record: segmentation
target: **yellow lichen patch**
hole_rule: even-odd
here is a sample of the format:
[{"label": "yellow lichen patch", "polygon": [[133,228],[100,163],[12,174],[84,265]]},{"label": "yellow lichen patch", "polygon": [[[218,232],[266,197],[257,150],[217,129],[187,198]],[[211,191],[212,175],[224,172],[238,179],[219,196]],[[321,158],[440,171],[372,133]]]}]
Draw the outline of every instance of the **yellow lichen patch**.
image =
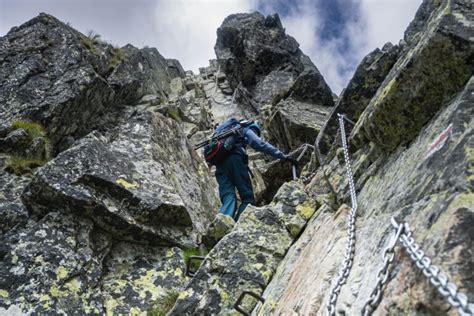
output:
[{"label": "yellow lichen patch", "polygon": [[19,258],[18,257],[17,255],[13,255],[12,258],[12,264],[16,264],[17,263]]},{"label": "yellow lichen patch", "polygon": [[183,291],[179,293],[178,298],[179,300],[183,300],[187,298],[189,295],[190,294],[186,291]]},{"label": "yellow lichen patch", "polygon": [[0,289],[0,297],[4,298],[8,298],[9,296],[9,294],[6,290]]},{"label": "yellow lichen patch", "polygon": [[263,264],[261,263],[257,263],[253,265],[254,268],[258,270],[261,270],[263,266]]},{"label": "yellow lichen patch", "polygon": [[174,273],[176,275],[174,276],[181,277],[184,275],[182,269],[178,267],[175,271]]},{"label": "yellow lichen patch", "polygon": [[223,290],[223,288],[221,288],[220,287],[219,292],[221,298],[221,302],[228,302],[230,299],[230,294]]},{"label": "yellow lichen patch", "polygon": [[56,285],[52,285],[50,289],[51,296],[54,297],[60,297],[62,293]]},{"label": "yellow lichen patch", "polygon": [[61,266],[56,270],[57,280],[59,280],[63,279],[67,277],[68,273],[67,269],[63,266]]},{"label": "yellow lichen patch", "polygon": [[63,286],[72,293],[77,293],[80,291],[81,287],[81,282],[76,279],[72,279],[72,280],[68,282]]},{"label": "yellow lichen patch", "polygon": [[110,316],[113,315],[114,315],[114,311],[115,307],[119,306],[119,302],[118,304],[117,300],[111,299],[107,299],[105,303],[106,315]]},{"label": "yellow lichen patch", "polygon": [[133,282],[134,289],[138,292],[140,297],[142,298],[146,297],[147,292],[151,294],[151,300],[155,300],[160,297],[163,293],[162,289],[154,284],[154,280],[156,279],[156,270],[148,270],[146,274],[135,280]]},{"label": "yellow lichen patch", "polygon": [[40,302],[44,302],[43,307],[43,308],[48,309],[50,305],[51,301],[51,297],[47,294],[43,294],[45,295],[41,295],[39,300]]},{"label": "yellow lichen patch", "polygon": [[390,92],[395,86],[396,80],[394,79],[390,81],[383,89],[378,100],[379,101],[381,102]]},{"label": "yellow lichen patch", "polygon": [[305,219],[306,221],[310,219],[314,213],[315,212],[315,208],[314,207],[310,202],[307,201],[297,206],[296,209],[297,213]]},{"label": "yellow lichen patch", "polygon": [[125,286],[127,285],[127,281],[120,279],[116,279],[111,287],[113,287],[112,293],[120,294]]},{"label": "yellow lichen patch", "polygon": [[130,310],[130,314],[133,315],[146,315],[146,312],[143,311],[136,307],[132,307]]},{"label": "yellow lichen patch", "polygon": [[126,180],[122,178],[120,178],[116,180],[116,183],[120,185],[126,189],[134,189],[138,187],[138,183],[134,182],[136,181],[129,182]]},{"label": "yellow lichen patch", "polygon": [[34,262],[39,264],[43,264],[44,262],[43,256],[41,255],[40,255],[36,257],[35,258]]}]

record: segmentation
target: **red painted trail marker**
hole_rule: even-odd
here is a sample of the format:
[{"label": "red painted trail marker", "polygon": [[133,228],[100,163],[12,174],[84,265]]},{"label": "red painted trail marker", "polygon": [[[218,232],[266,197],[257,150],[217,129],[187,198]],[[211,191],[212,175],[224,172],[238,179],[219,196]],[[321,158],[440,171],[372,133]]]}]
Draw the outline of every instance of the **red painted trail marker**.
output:
[{"label": "red painted trail marker", "polygon": [[428,150],[426,154],[424,159],[426,159],[433,155],[433,154],[441,149],[445,144],[449,137],[452,133],[452,122],[445,130],[441,132],[435,140],[428,146]]}]

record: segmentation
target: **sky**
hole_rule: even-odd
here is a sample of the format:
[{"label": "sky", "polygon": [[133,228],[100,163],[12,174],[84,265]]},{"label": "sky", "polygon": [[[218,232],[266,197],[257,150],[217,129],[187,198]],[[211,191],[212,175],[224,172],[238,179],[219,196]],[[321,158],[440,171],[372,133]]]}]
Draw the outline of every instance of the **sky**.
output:
[{"label": "sky", "polygon": [[138,47],[148,46],[157,48],[164,57],[178,59],[186,70],[197,72],[199,67],[207,66],[209,59],[215,58],[214,47],[216,40],[216,31],[226,16],[235,13],[259,11],[265,15],[278,13],[287,32],[299,42],[301,50],[309,56],[322,74],[334,93],[339,94],[349,81],[362,58],[376,48],[380,48],[387,42],[398,43],[423,0],[0,0],[0,36],[4,36],[13,26],[18,26],[42,12],[49,13],[84,33],[92,30],[110,43],[121,46],[130,43]]}]

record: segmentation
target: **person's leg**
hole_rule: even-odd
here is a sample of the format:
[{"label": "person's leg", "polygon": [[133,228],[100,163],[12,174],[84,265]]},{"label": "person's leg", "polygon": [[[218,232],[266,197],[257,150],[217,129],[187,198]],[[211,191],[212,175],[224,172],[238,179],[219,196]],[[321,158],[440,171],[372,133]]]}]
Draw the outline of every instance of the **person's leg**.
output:
[{"label": "person's leg", "polygon": [[251,180],[248,169],[248,166],[245,162],[243,157],[239,155],[234,155],[236,156],[232,156],[234,160],[232,165],[233,167],[234,179],[241,201],[237,214],[235,214],[234,219],[237,221],[243,211],[244,211],[248,204],[255,204],[255,200],[252,185]]},{"label": "person's leg", "polygon": [[237,199],[235,192],[235,187],[232,181],[231,169],[230,171],[229,168],[231,165],[224,163],[216,167],[216,177],[219,187],[219,195],[222,205],[220,209],[220,213],[233,217],[236,209]]}]

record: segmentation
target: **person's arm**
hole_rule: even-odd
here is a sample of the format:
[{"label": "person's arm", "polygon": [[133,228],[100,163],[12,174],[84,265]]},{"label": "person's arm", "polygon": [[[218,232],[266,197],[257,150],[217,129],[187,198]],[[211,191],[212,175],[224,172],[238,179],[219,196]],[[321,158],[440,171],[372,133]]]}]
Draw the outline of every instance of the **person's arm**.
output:
[{"label": "person's arm", "polygon": [[285,159],[288,157],[284,154],[278,149],[269,143],[264,141],[259,137],[249,128],[248,128],[244,131],[244,135],[246,139],[248,144],[254,149],[256,150],[272,156],[279,159]]}]

